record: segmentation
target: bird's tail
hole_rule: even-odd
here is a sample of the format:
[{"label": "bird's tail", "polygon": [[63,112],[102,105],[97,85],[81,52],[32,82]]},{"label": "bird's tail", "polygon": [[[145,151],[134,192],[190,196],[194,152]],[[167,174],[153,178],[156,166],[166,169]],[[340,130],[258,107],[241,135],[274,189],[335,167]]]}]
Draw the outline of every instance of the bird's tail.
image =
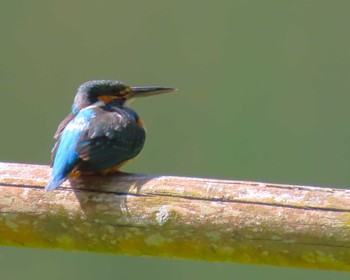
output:
[{"label": "bird's tail", "polygon": [[67,178],[59,179],[55,178],[51,178],[45,188],[45,191],[52,191],[59,187],[65,180]]}]

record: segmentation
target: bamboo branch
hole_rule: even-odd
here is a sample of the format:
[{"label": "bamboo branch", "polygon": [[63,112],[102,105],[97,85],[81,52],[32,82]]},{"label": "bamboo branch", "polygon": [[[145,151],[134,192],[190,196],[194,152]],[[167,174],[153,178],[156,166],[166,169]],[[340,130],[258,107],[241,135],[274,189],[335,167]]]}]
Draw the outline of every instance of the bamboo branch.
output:
[{"label": "bamboo branch", "polygon": [[111,176],[87,176],[66,182],[57,191],[46,193],[43,189],[48,179],[50,170],[48,166],[6,163],[0,163],[0,245],[13,246],[51,248],[134,255],[186,258],[202,260],[248,263],[350,271],[350,191],[348,190],[225,180],[143,175],[139,174],[119,174]]}]

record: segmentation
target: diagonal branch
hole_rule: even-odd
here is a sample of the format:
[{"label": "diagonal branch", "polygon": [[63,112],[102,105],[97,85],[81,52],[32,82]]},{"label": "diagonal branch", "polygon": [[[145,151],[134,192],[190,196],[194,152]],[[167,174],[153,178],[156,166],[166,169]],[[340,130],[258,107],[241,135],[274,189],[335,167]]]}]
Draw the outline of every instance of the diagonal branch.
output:
[{"label": "diagonal branch", "polygon": [[47,182],[50,170],[48,166],[6,163],[0,163],[0,245],[49,248],[134,255],[144,255],[164,257],[187,258],[201,260],[235,262],[325,269],[350,270],[350,190],[272,184],[240,181],[133,174],[123,173],[111,176],[87,176],[64,183],[62,187],[53,192],[46,193],[43,189]]}]

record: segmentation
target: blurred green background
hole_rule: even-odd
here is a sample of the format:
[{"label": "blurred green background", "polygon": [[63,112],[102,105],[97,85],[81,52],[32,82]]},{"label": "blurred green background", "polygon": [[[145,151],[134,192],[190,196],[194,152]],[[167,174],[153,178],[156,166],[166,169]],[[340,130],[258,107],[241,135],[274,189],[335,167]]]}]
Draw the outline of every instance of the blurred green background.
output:
[{"label": "blurred green background", "polygon": [[[69,111],[76,89],[80,83],[92,79],[118,79],[134,86],[147,85],[174,86],[181,90],[176,93],[137,101],[132,105],[144,119],[148,130],[148,139],[142,155],[123,170],[131,172],[255,180],[272,182],[343,187],[348,185],[350,157],[349,103],[350,71],[349,1],[324,1],[320,0],[286,1],[235,0],[225,1],[159,1],[80,1],[55,0],[51,1],[16,1],[2,0],[0,4],[1,55],[0,74],[0,120],[1,132],[0,161],[48,164],[53,143],[52,136],[58,124]],[[0,279],[67,279],[214,279],[311,279],[349,279],[345,273],[230,264],[147,258],[2,247],[0,251]]]}]

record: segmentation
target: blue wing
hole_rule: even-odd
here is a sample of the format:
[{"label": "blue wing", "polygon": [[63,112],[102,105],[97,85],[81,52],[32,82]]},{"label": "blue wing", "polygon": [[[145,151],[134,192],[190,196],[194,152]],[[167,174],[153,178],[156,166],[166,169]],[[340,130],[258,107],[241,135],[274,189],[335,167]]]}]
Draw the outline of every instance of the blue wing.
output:
[{"label": "blue wing", "polygon": [[46,189],[48,191],[56,189],[69,175],[75,169],[84,172],[98,172],[114,166],[134,157],[140,152],[144,144],[145,138],[145,130],[137,124],[138,118],[135,112],[129,109],[122,109],[106,105],[102,107],[94,106],[81,110],[77,116],[71,121],[67,125],[62,132],[60,137],[53,150],[53,172],[52,177]]},{"label": "blue wing", "polygon": [[143,147],[145,139],[145,130],[137,124],[138,117],[134,111],[130,110],[111,107],[114,110],[98,110],[96,117],[91,119],[90,125],[85,134],[80,140],[76,148],[78,154],[84,161],[80,164],[79,169],[83,171],[101,171],[117,165],[134,157],[140,152]]}]

